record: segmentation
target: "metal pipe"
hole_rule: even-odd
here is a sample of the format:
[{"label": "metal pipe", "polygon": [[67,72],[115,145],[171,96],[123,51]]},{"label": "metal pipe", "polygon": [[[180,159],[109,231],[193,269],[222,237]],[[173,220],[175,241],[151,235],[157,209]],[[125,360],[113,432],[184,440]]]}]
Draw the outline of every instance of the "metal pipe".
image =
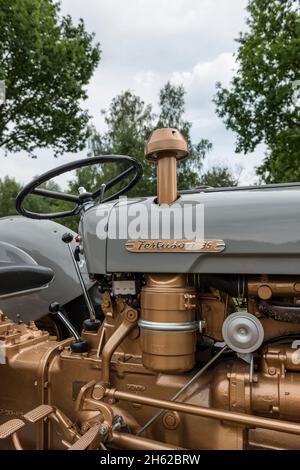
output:
[{"label": "metal pipe", "polygon": [[285,432],[292,434],[300,435],[300,424],[286,421],[278,420],[256,416],[202,407],[194,405],[157,399],[145,396],[140,396],[126,392],[107,390],[106,395],[111,395],[111,397],[116,399],[153,407],[163,409],[209,418],[230,422],[246,426],[247,427],[269,429],[269,430]]},{"label": "metal pipe", "polygon": [[59,317],[61,321],[69,331],[70,332],[72,336],[74,336],[76,342],[80,342],[81,340],[81,338],[78,332],[66,317],[61,311],[57,311],[56,315]]},{"label": "metal pipe", "polygon": [[[127,315],[104,346],[101,356],[102,360],[102,366],[101,364],[102,372],[102,380],[105,384],[109,384],[110,380],[109,381],[110,371],[110,362],[113,354],[117,348],[122,342],[133,328],[137,325],[137,314],[136,317],[133,321],[129,321]],[[134,312],[133,310],[129,312]]]},{"label": "metal pipe", "polygon": [[293,305],[276,302],[270,302],[262,301],[259,305],[258,310],[267,317],[275,320],[280,321],[291,323],[298,324],[300,323],[300,305]]},{"label": "metal pipe", "polygon": [[14,433],[13,433],[11,437],[12,439],[12,440],[15,450],[24,450],[21,444],[18,436],[16,432]]},{"label": "metal pipe", "polygon": [[96,315],[93,304],[92,303],[87,290],[80,270],[76,260],[74,256],[73,250],[71,246],[71,243],[67,243],[68,247],[77,275],[78,278],[81,286],[84,297],[89,311],[90,320],[95,321],[96,319]]},{"label": "metal pipe", "polygon": [[[219,358],[222,353],[227,349],[227,346],[224,346],[217,354],[206,363],[204,367],[199,370],[188,382],[181,387],[171,399],[170,402],[175,402],[180,396],[181,395],[188,389],[190,385],[196,381],[208,368],[215,360]],[[153,416],[153,417],[135,434],[139,436],[165,412],[165,409],[162,409]]]},{"label": "metal pipe", "polygon": [[176,153],[174,152],[165,151],[159,156],[157,163],[157,201],[159,205],[164,204],[170,204],[174,202],[178,198],[177,191],[177,164]]},{"label": "metal pipe", "polygon": [[169,444],[141,437],[138,437],[134,435],[114,431],[112,434],[112,438],[111,443],[116,445],[116,447],[120,447],[124,449],[131,450],[184,450],[183,448],[179,447]]},{"label": "metal pipe", "polygon": [[188,155],[188,146],[187,142],[181,133],[177,129],[171,128],[161,128],[153,131],[148,140],[145,147],[145,159],[157,162],[157,202],[159,205],[164,204],[171,204],[176,201],[178,197],[177,190],[177,160],[187,159]]}]

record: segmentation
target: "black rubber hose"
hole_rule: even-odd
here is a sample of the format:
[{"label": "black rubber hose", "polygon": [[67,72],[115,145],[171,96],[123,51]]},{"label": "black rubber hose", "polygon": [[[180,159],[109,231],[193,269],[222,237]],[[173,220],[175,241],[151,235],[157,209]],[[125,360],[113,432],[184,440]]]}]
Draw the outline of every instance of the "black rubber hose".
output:
[{"label": "black rubber hose", "polygon": [[188,274],[188,281],[191,286],[201,289],[206,290],[211,287],[218,289],[223,292],[228,294],[233,297],[239,298],[243,298],[247,297],[247,281],[246,276],[242,275],[225,275],[221,276],[213,275]]},{"label": "black rubber hose", "polygon": [[300,307],[292,304],[288,304],[277,302],[266,302],[264,301],[259,303],[258,308],[259,312],[266,316],[266,317],[271,318],[275,320],[280,321],[297,324],[300,324]]}]

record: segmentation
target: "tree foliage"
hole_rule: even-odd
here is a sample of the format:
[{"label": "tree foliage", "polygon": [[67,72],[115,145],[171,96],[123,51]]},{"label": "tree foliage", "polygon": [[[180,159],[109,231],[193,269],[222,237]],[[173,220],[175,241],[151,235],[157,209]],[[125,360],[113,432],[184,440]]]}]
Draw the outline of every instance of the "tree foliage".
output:
[{"label": "tree foliage", "polygon": [[215,99],[218,115],[224,119],[226,126],[234,131],[237,135],[236,152],[251,152],[261,143],[266,144],[268,150],[264,161],[258,172],[266,182],[294,181],[300,178],[300,155],[299,102],[295,97],[295,88],[300,85],[299,79],[300,61],[300,28],[299,5],[298,0],[249,0],[247,9],[249,15],[247,19],[248,32],[240,34],[238,40],[239,46],[236,58],[237,68],[229,89],[225,88],[218,82],[217,86],[218,90]]},{"label": "tree foliage", "polygon": [[183,86],[175,86],[168,82],[160,91],[159,99],[160,113],[156,127],[173,127],[178,129],[184,136],[188,142],[189,150],[189,158],[178,165],[178,185],[179,189],[185,189],[194,187],[198,185],[200,181],[200,176],[202,169],[203,161],[206,155],[212,148],[212,144],[206,139],[202,139],[196,143],[192,142],[191,133],[192,123],[184,119],[185,107],[185,90]]},{"label": "tree foliage", "polygon": [[[17,214],[15,200],[22,187],[15,179],[7,176],[1,179],[0,180],[0,217],[3,217]],[[74,206],[70,203],[62,201],[39,196],[29,196],[26,200],[25,205],[27,209],[33,212],[44,213],[50,213],[59,212],[71,209]],[[77,231],[78,227],[78,218],[66,218],[59,221],[61,223]],[[42,185],[43,188],[54,191],[61,191],[59,185],[52,180]]]},{"label": "tree foliage", "polygon": [[0,179],[0,217],[12,215],[16,214],[15,204],[15,200],[18,193],[21,189],[21,185],[16,182],[14,179],[7,176]]},{"label": "tree foliage", "polygon": [[83,20],[74,25],[70,16],[61,17],[60,12],[60,3],[53,0],[0,0],[0,80],[5,80],[6,90],[6,104],[0,107],[0,147],[13,152],[22,150],[32,154],[36,148],[51,147],[56,155],[68,151],[75,151],[83,147],[87,137],[88,113],[81,108],[83,100],[87,97],[85,88],[100,58],[99,44],[94,44],[94,35],[87,32]]},{"label": "tree foliage", "polygon": [[[153,128],[153,122],[154,116],[151,105],[146,105],[141,98],[129,91],[125,91],[112,100],[108,110],[102,111],[107,129],[105,133],[101,134],[92,128],[90,143],[91,155],[127,155],[142,161],[144,169],[144,175],[142,181],[131,191],[131,195],[151,194],[155,185],[155,175],[153,165],[144,161],[143,154],[145,142]],[[77,171],[75,179],[70,184],[71,191],[78,190],[78,186],[84,186],[87,190],[91,190],[106,182],[124,169],[123,165],[114,165],[109,164],[101,166],[86,168]],[[113,190],[114,193],[118,187],[115,187]]]},{"label": "tree foliage", "polygon": [[233,187],[238,185],[238,179],[234,177],[226,167],[218,167],[214,166],[205,173],[203,175],[201,179],[201,184],[206,185],[212,187]]}]

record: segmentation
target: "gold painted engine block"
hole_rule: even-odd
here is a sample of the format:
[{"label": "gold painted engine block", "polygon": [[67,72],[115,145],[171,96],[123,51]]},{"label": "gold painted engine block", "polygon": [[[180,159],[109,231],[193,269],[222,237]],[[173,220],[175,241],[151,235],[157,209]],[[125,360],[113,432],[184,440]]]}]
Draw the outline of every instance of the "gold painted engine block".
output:
[{"label": "gold painted engine block", "polygon": [[[300,351],[289,335],[300,334],[300,325],[276,320],[264,315],[257,306],[271,290],[292,302],[297,302],[294,282],[286,285],[282,279],[250,279],[248,285],[248,310],[260,320],[264,328],[266,340],[272,340],[254,354],[253,364],[221,345],[217,360],[210,364],[214,356],[212,339],[222,341],[222,324],[232,309],[232,299],[215,289],[205,293],[188,286],[186,277],[182,275],[151,275],[142,290],[140,307],[127,304],[121,296],[112,297],[109,291],[103,292],[102,307],[105,317],[98,332],[82,331],[82,338],[89,343],[89,351],[85,353],[73,353],[70,348],[71,339],[58,341],[32,323],[28,325],[12,323],[2,312],[0,316],[0,445],[2,449],[183,449],[300,449]],[[171,329],[174,324],[186,325],[180,330]],[[275,339],[284,335],[286,339],[282,342]]]}]

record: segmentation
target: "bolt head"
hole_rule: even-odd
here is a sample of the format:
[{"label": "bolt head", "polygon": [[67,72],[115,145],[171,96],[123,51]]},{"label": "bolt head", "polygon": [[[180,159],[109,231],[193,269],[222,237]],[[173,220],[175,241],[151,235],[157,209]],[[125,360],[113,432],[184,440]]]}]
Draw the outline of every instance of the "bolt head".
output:
[{"label": "bolt head", "polygon": [[63,233],[62,240],[63,242],[67,244],[71,243],[73,239],[73,235],[70,233],[65,233],[64,235]]},{"label": "bolt head", "polygon": [[106,424],[102,424],[99,428],[99,433],[102,435],[106,435],[108,433],[109,429],[109,428]]}]

